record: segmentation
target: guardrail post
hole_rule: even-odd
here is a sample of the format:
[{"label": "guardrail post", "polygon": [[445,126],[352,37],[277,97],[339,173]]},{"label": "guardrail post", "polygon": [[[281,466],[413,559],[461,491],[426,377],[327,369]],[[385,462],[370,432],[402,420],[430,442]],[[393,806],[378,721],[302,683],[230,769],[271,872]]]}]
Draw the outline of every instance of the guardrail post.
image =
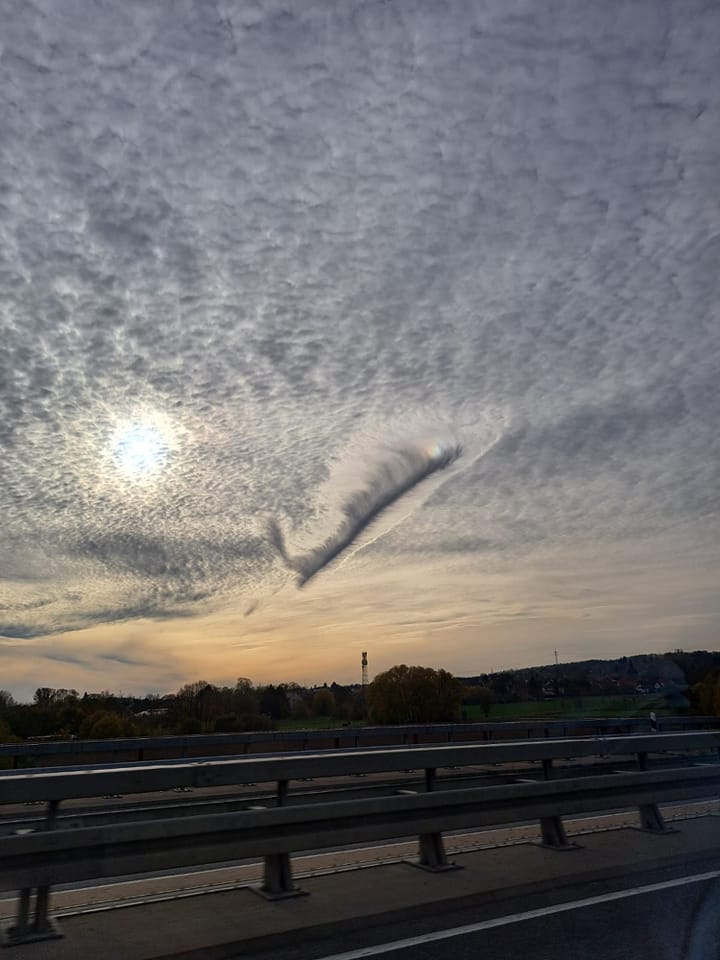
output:
[{"label": "guardrail post", "polygon": [[450,870],[459,869],[457,865],[448,861],[441,833],[427,833],[419,835],[419,854],[420,858],[417,866],[432,872],[444,872]]},{"label": "guardrail post", "polygon": [[641,829],[648,832],[656,834],[667,834],[677,832],[667,827],[662,814],[657,803],[640,804],[638,807],[641,825]]},{"label": "guardrail post", "polygon": [[57,933],[49,916],[49,905],[50,887],[46,885],[37,888],[36,898],[35,919],[34,926],[36,934],[40,934],[51,933],[54,937]]},{"label": "guardrail post", "polygon": [[32,941],[32,928],[29,923],[31,888],[22,888],[19,893],[15,925],[8,929],[5,941],[7,945],[17,944]]},{"label": "guardrail post", "polygon": [[553,761],[552,758],[547,758],[542,760],[543,778],[545,780],[550,780],[552,776]]},{"label": "guardrail post", "polygon": [[[50,886],[44,885],[36,889],[34,921],[30,922],[30,911],[32,888],[24,888],[19,891],[18,906],[15,925],[8,929],[5,940],[5,946],[62,938],[62,934],[58,929],[56,923],[49,917],[49,906]],[[55,825],[59,800],[50,800],[48,806],[47,814],[43,830],[53,830]]]},{"label": "guardrail post", "polygon": [[302,891],[294,887],[289,857],[287,853],[265,855],[264,862],[264,878],[262,887],[258,891],[267,899],[284,899],[300,895]]},{"label": "guardrail post", "polygon": [[[307,892],[295,886],[292,875],[292,870],[289,853],[283,852],[265,855],[263,882],[261,886],[250,888],[255,892],[269,900],[278,900],[307,895]],[[278,808],[286,805],[288,794],[288,780],[278,780],[276,796]]]},{"label": "guardrail post", "polygon": [[[37,933],[50,932],[55,933],[48,913],[49,909],[49,898],[50,890],[49,886],[42,886],[37,888],[36,901],[36,905],[35,928]],[[55,800],[49,802],[45,826],[45,830],[53,830],[56,824],[59,801]]]},{"label": "guardrail post", "polygon": [[637,754],[638,769],[641,771],[646,771],[648,767],[648,753],[646,752],[642,751]]},{"label": "guardrail post", "polygon": [[569,841],[567,837],[561,815],[546,817],[540,819],[541,836],[541,845],[556,850],[566,850],[579,849],[578,845]]},{"label": "guardrail post", "polygon": [[[445,872],[463,868],[452,862],[448,861],[441,831],[431,833],[424,833],[419,835],[419,861],[409,861],[414,865],[431,872]],[[425,768],[425,782],[426,792],[433,792],[436,784],[437,777],[435,768]]]}]

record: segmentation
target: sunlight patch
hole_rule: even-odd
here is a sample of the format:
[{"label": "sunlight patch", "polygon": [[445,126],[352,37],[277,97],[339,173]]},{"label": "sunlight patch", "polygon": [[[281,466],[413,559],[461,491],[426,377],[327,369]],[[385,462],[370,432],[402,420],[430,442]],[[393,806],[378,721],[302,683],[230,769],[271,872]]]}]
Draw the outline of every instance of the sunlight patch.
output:
[{"label": "sunlight patch", "polygon": [[131,421],[118,426],[112,438],[111,445],[113,460],[118,471],[128,478],[138,480],[157,475],[167,464],[170,448],[169,439],[157,425],[146,421]]}]

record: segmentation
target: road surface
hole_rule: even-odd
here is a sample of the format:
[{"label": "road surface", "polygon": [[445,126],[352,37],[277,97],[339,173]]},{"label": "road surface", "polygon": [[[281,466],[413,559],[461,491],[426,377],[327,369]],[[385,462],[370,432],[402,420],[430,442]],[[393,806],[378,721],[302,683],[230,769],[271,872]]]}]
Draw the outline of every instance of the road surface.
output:
[{"label": "road surface", "polygon": [[[356,930],[318,943],[308,940],[284,948],[276,946],[271,951],[243,952],[243,959],[272,960],[389,960],[508,960],[557,960],[561,958],[589,960],[717,960],[720,956],[720,869],[697,874],[680,872],[661,880],[634,876],[632,885],[619,888],[616,884],[589,884],[577,888],[571,897],[562,899],[552,893],[526,898],[520,909],[505,912],[481,901],[460,910],[439,911],[421,919],[415,914],[387,926],[364,931]],[[359,943],[373,941],[347,949],[352,941]]]}]

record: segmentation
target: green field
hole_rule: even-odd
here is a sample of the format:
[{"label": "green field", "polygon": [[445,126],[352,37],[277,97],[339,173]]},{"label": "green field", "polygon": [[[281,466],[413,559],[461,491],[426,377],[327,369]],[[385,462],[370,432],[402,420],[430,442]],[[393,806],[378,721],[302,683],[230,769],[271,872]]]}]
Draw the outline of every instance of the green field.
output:
[{"label": "green field", "polygon": [[597,697],[559,698],[550,700],[497,704],[491,704],[490,714],[487,718],[480,706],[470,705],[462,707],[469,721],[492,721],[536,719],[555,719],[648,716],[651,710],[661,716],[670,713],[663,697],[647,696],[595,696]]},{"label": "green field", "polygon": [[[673,711],[668,709],[663,697],[647,696],[625,696],[621,695],[572,698],[560,698],[549,700],[492,704],[488,718],[479,705],[467,705],[462,708],[468,722],[481,722],[542,719],[598,718],[605,717],[648,717],[651,710],[659,716],[667,715]],[[287,719],[279,722],[277,728],[281,730],[318,730],[339,728],[343,725],[341,721],[328,718],[310,718],[302,720]],[[355,721],[349,726],[360,727],[367,725],[362,721]]]}]

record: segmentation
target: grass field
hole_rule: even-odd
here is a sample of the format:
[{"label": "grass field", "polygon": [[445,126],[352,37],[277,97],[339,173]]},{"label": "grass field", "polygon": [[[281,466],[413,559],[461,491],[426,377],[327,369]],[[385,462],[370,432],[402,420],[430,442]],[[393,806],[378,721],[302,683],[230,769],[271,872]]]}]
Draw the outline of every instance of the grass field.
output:
[{"label": "grass field", "polygon": [[[499,704],[492,704],[488,718],[479,705],[467,705],[462,708],[468,721],[478,722],[487,721],[504,721],[534,719],[556,719],[647,716],[654,710],[659,716],[671,714],[663,697],[645,696],[624,696],[620,695],[571,698]],[[341,721],[328,718],[310,718],[303,720],[288,719],[278,723],[278,730],[319,730],[337,728],[343,725]],[[362,721],[355,721],[350,726],[361,727],[366,724]]]},{"label": "grass field", "polygon": [[499,704],[492,704],[489,716],[486,718],[481,706],[464,706],[464,710],[469,721],[493,721],[531,719],[554,719],[649,716],[650,711],[654,711],[659,715],[666,715],[671,712],[667,708],[663,697],[647,696],[595,696],[597,697],[561,698],[549,700]]}]

